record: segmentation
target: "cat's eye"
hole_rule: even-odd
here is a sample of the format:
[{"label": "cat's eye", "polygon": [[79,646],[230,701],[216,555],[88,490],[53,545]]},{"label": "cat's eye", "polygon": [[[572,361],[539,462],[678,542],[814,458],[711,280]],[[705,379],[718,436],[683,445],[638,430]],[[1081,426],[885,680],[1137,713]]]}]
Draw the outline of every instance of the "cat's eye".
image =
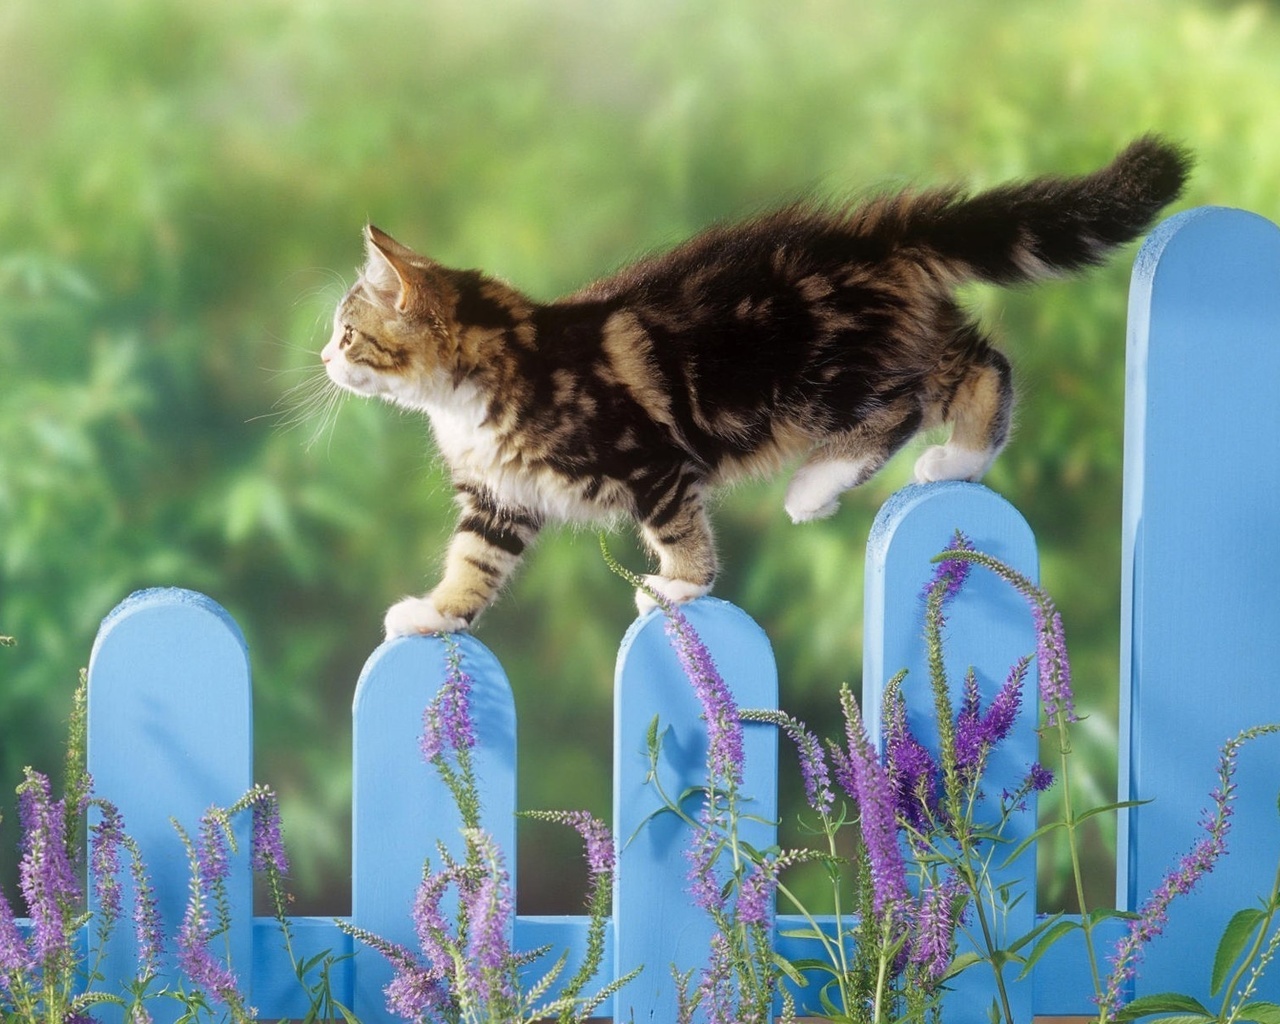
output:
[{"label": "cat's eye", "polygon": [[341,351],[350,347],[354,339],[354,329],[348,325],[344,330],[339,343],[339,350]]}]

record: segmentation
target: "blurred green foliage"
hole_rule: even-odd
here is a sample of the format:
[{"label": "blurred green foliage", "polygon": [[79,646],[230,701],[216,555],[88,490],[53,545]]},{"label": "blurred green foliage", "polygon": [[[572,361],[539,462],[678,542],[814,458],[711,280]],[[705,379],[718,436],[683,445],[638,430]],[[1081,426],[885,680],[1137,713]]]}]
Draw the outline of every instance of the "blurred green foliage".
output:
[{"label": "blurred green foliage", "polygon": [[[978,187],[1029,173],[1089,171],[1136,134],[1159,129],[1196,149],[1200,165],[1185,204],[1222,203],[1280,217],[1280,139],[1273,113],[1280,86],[1280,14],[1274,5],[1155,0],[798,1],[784,6],[760,0],[388,0],[375,6],[328,0],[7,0],[0,17],[0,628],[20,644],[0,654],[0,779],[17,781],[23,764],[54,765],[64,711],[100,618],[135,587],[173,584],[204,590],[235,614],[249,639],[256,677],[257,776],[281,791],[302,910],[344,912],[348,900],[349,696],[388,603],[431,582],[453,515],[422,421],[351,398],[332,422],[289,406],[288,390],[314,376],[333,305],[360,258],[360,227],[368,219],[453,266],[478,266],[548,298],[708,224],[811,189],[841,194],[883,184],[968,180]],[[1011,294],[976,288],[968,297],[1007,342],[1022,385],[1018,435],[987,481],[1021,508],[1043,543],[1043,576],[1063,607],[1089,721],[1086,753],[1099,797],[1113,783],[1124,326],[1127,257],[1087,277]],[[522,806],[609,809],[611,678],[616,643],[631,618],[630,593],[603,567],[594,538],[565,531],[541,540],[512,590],[477,630],[511,672],[521,718]],[[776,642],[786,707],[829,730],[839,682],[859,679],[862,548],[876,507],[909,476],[910,452],[823,523],[795,529],[781,512],[782,481],[743,487],[724,497],[716,517],[727,568],[717,591],[753,613]],[[522,825],[521,910],[570,910],[578,901],[560,866],[577,858],[573,839],[529,822]],[[12,813],[0,834],[0,883],[14,884]],[[614,551],[639,566],[639,550],[615,538]],[[1041,870],[1051,889],[1059,868],[1047,857]]]}]

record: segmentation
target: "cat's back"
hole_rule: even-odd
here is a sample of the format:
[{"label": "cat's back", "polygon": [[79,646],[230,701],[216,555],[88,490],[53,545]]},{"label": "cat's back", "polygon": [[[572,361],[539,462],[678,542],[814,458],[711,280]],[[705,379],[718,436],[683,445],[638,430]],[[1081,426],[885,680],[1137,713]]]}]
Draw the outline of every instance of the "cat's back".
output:
[{"label": "cat's back", "polygon": [[855,264],[870,265],[884,259],[890,250],[885,238],[875,231],[867,231],[865,219],[856,208],[803,200],[739,222],[715,224],[669,250],[650,254],[568,296],[565,302],[604,302],[700,304],[733,301],[752,296],[758,297],[818,275],[835,275]]}]

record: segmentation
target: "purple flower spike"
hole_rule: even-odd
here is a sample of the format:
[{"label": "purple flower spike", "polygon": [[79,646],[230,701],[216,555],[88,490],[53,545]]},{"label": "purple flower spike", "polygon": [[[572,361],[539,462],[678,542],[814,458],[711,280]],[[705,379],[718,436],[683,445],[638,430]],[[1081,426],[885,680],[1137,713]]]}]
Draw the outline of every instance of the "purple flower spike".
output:
[{"label": "purple flower spike", "polygon": [[702,706],[708,733],[708,766],[711,784],[740,785],[742,778],[744,757],[742,727],[734,698],[715,665],[709,652],[692,626],[675,605],[663,609],[667,615],[666,630],[683,668]]},{"label": "purple flower spike", "polygon": [[1032,601],[1032,614],[1038,636],[1036,654],[1040,680],[1041,700],[1046,712],[1046,723],[1051,727],[1058,725],[1058,715],[1062,714],[1068,722],[1078,721],[1074,708],[1070,666],[1061,616],[1047,599],[1044,603]]},{"label": "purple flower spike", "polygon": [[0,890],[0,992],[8,992],[8,976],[26,976],[34,967],[34,961],[17,927],[14,913],[3,892]]},{"label": "purple flower spike", "polygon": [[438,980],[432,973],[414,965],[405,964],[384,988],[387,1010],[409,1021],[421,1020],[429,1011],[437,1011],[445,1005]]},{"label": "purple flower spike", "polygon": [[1028,774],[1027,785],[1030,789],[1036,792],[1044,792],[1051,788],[1055,780],[1054,773],[1050,770],[1037,762],[1032,764]]},{"label": "purple flower spike", "polygon": [[441,942],[441,936],[449,934],[449,926],[441,910],[441,900],[450,880],[449,873],[432,874],[427,872],[416,893],[412,915],[416,933],[421,947],[434,977],[440,980],[452,966],[451,958]]},{"label": "purple flower spike", "polygon": [[141,858],[135,852],[131,865],[131,873],[134,883],[134,905],[133,920],[138,951],[138,979],[143,982],[158,972],[160,960],[163,955],[163,930],[154,889]]},{"label": "purple flower spike", "polygon": [[256,873],[272,870],[281,875],[288,875],[289,865],[282,838],[279,805],[275,793],[266,786],[259,786],[254,790],[252,804],[252,817],[251,866]]},{"label": "purple flower spike", "polygon": [[929,751],[910,733],[906,720],[905,703],[899,694],[885,705],[886,764],[897,814],[914,828],[924,832],[929,828],[931,815],[937,812],[937,795],[939,780],[939,769]]},{"label": "purple flower spike", "polygon": [[582,836],[585,847],[587,864],[591,874],[602,874],[612,872],[616,864],[615,850],[612,835],[607,825],[586,811],[557,812],[545,816],[573,828]]},{"label": "purple flower spike", "polygon": [[34,960],[47,965],[51,959],[69,951],[71,941],[64,928],[67,909],[76,905],[81,897],[80,888],[66,851],[64,801],[52,799],[49,780],[46,776],[28,769],[24,782],[20,788],[20,816],[24,834],[24,848],[19,867],[20,886],[33,926]]},{"label": "purple flower spike", "polygon": [[421,754],[428,763],[448,752],[456,755],[460,750],[473,748],[476,742],[469,709],[472,680],[462,669],[456,656],[451,656],[446,681],[424,712],[424,729],[420,744]]},{"label": "purple flower spike", "polygon": [[1014,665],[1004,683],[982,718],[982,727],[987,742],[993,746],[1007,737],[1011,731],[1021,707],[1023,686],[1030,663],[1030,658],[1022,658]]},{"label": "purple flower spike", "polygon": [[718,832],[722,824],[709,813],[709,808],[704,806],[699,827],[690,846],[685,852],[690,865],[688,876],[689,887],[688,891],[696,906],[708,913],[716,913],[724,909],[723,888],[714,869],[719,850]]},{"label": "purple flower spike", "polygon": [[797,751],[804,789],[809,806],[824,816],[830,815],[835,800],[828,768],[819,739],[801,723],[789,717],[781,720],[782,727],[792,741]]},{"label": "purple flower spike", "polygon": [[221,817],[216,810],[210,810],[201,819],[199,836],[192,852],[193,869],[190,894],[178,940],[178,959],[180,967],[192,981],[209,995],[226,1004],[239,1004],[237,980],[229,968],[212,954],[209,945],[221,923],[215,925],[210,906],[224,886],[229,871],[227,841]]},{"label": "purple flower spike", "polygon": [[878,916],[898,914],[908,903],[905,869],[897,840],[894,797],[888,776],[882,767],[868,738],[855,701],[848,688],[842,688],[840,696],[845,716],[848,747],[841,764],[847,773],[846,786],[859,803],[861,828],[870,864],[873,892],[873,908]]},{"label": "purple flower spike", "polygon": [[121,906],[121,889],[118,877],[120,868],[119,851],[124,840],[123,823],[118,810],[114,805],[104,802],[99,805],[102,817],[90,830],[90,874],[98,896],[100,911],[106,923],[113,922],[119,917]]},{"label": "purple flower spike", "polygon": [[1167,924],[1169,906],[1176,897],[1190,892],[1204,875],[1211,871],[1219,858],[1226,852],[1235,788],[1234,777],[1240,746],[1257,732],[1247,730],[1225,744],[1221,752],[1218,769],[1219,785],[1211,794],[1213,808],[1205,812],[1200,823],[1206,833],[1169,873],[1140,908],[1138,918],[1131,922],[1127,933],[1117,944],[1107,988],[1099,1002],[1105,1019],[1111,1019],[1121,1006],[1121,991],[1128,980],[1134,977],[1137,964],[1147,943],[1161,934]]},{"label": "purple flower spike", "polygon": [[953,873],[944,882],[932,885],[923,894],[917,926],[917,938],[911,957],[912,962],[924,968],[932,982],[937,982],[943,977],[950,966],[955,926],[953,907],[956,899],[962,891],[962,884]]},{"label": "purple flower spike", "polygon": [[509,967],[513,956],[508,937],[513,908],[508,874],[503,865],[501,855],[492,837],[479,830],[468,830],[468,842],[477,845],[485,871],[477,883],[473,883],[463,895],[469,929],[467,948],[469,973],[476,992],[486,994],[491,1002],[494,997],[510,1003],[516,998]]},{"label": "purple flower spike", "polygon": [[772,915],[773,899],[778,883],[779,864],[775,858],[769,858],[755,865],[741,885],[737,905],[737,917],[739,922],[746,925],[763,927],[769,924]]},{"label": "purple flower spike", "polygon": [[[962,589],[971,569],[972,563],[965,559],[944,559],[938,563],[933,575],[924,590],[925,597],[937,587],[942,587],[942,600],[944,604],[954,598]],[[974,546],[965,535],[957,530],[947,548],[950,551],[960,550],[973,552]]]}]

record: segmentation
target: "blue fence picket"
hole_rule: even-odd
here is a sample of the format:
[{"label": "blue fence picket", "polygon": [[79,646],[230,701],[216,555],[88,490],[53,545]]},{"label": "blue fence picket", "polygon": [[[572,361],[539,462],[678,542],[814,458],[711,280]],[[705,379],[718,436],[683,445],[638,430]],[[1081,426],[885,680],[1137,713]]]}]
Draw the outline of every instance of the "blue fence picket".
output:
[{"label": "blue fence picket", "polygon": [[[1280,665],[1280,599],[1274,563],[1280,454],[1280,401],[1280,229],[1262,217],[1236,210],[1204,207],[1169,219],[1147,241],[1134,268],[1130,307],[1123,531],[1123,603],[1121,714],[1121,793],[1150,801],[1120,823],[1119,897],[1137,907],[1203,833],[1197,826],[1214,782],[1217,747],[1242,727],[1280,718],[1275,666]],[[1275,803],[1280,748],[1267,739],[1242,757],[1230,856],[1191,898],[1178,901],[1165,936],[1151,945],[1139,974],[1139,993],[1179,990],[1207,998],[1209,955],[1231,912],[1254,902],[1272,881],[1280,839]],[[1267,986],[1272,999],[1280,992],[1280,977]]]},{"label": "blue fence picket", "polygon": [[[460,860],[464,853],[460,818],[450,792],[423,759],[419,747],[424,710],[447,679],[448,643],[457,643],[464,671],[471,681],[471,708],[475,737],[473,761],[481,802],[481,825],[496,840],[515,888],[516,724],[512,692],[502,668],[489,650],[472,636],[458,635],[447,641],[438,637],[399,638],[382,645],[369,659],[357,685],[353,708],[353,863],[352,920],[355,925],[413,950],[418,948],[411,915],[414,895],[422,878],[425,857],[439,867],[438,842]],[[362,949],[357,962],[352,1008],[366,1024],[390,1020],[382,990],[393,975],[390,967],[377,953]]]},{"label": "blue fence picket", "polygon": [[[614,1001],[615,1021],[676,1021],[676,999],[672,971],[696,970],[707,962],[712,932],[707,914],[691,902],[687,892],[689,830],[672,814],[657,814],[662,803],[648,779],[646,735],[656,715],[662,735],[661,785],[672,798],[706,783],[706,734],[701,708],[665,634],[662,614],[655,612],[637,621],[628,632],[620,650],[616,679],[614,743],[614,826],[620,850],[613,905],[616,977],[643,964],[642,974],[620,991]],[[772,649],[762,630],[734,605],[706,597],[684,607],[684,612],[711,654],[740,708],[777,708],[777,674]],[[747,725],[744,730],[745,771],[742,792],[754,799],[749,811],[761,819],[746,826],[742,838],[762,850],[776,843],[776,795],[777,733],[773,726]],[[699,804],[692,799],[684,806],[696,818]]]},{"label": "blue fence picket", "polygon": [[[908,487],[882,507],[869,538],[866,577],[863,712],[875,740],[879,734],[884,684],[904,667],[909,673],[902,689],[912,732],[936,750],[937,730],[923,630],[925,590],[935,568],[931,563],[960,529],[977,550],[993,555],[1035,582],[1038,578],[1038,551],[1029,526],[1008,502],[983,486],[961,482]],[[1026,603],[1009,586],[984,569],[974,567],[960,596],[949,603],[945,635],[948,677],[953,704],[958,707],[966,670],[973,667],[985,705],[1002,685],[1015,661],[1035,651],[1035,632]],[[1017,722],[1007,740],[994,751],[988,766],[987,787],[992,796],[978,813],[990,817],[996,812],[1000,790],[1015,791],[1038,756],[1036,676],[1032,668]],[[998,924],[1011,938],[1027,932],[1035,923],[1035,853],[1032,845],[1016,862],[993,872],[992,881],[1026,895]],[[961,976],[947,1000],[947,1013],[953,1020],[985,1020],[995,992],[990,969],[978,967]],[[1005,973],[1015,1020],[1030,1020],[1032,1007],[1031,983],[1012,984],[1017,971],[1010,967]],[[1034,798],[1005,834],[1016,844],[1036,827]]]},{"label": "blue fence picket", "polygon": [[[184,917],[189,875],[187,855],[170,819],[176,819],[194,840],[201,816],[212,806],[228,807],[250,788],[252,748],[250,675],[245,644],[238,626],[215,601],[189,590],[165,589],[138,592],[123,602],[104,620],[93,649],[88,676],[88,766],[98,794],[116,803],[152,874],[161,918],[168,932],[168,961],[175,962],[175,937]],[[237,831],[240,854],[232,858],[228,892],[233,925],[228,941],[233,964],[243,979],[249,970],[252,935],[252,892],[248,858],[248,822],[240,821]],[[117,991],[136,974],[137,955],[132,928],[117,928],[106,950],[102,969],[108,991]],[[177,1017],[177,1005],[157,1004],[154,1011],[158,1021]],[[125,908],[132,904],[132,885],[125,878]]]}]

